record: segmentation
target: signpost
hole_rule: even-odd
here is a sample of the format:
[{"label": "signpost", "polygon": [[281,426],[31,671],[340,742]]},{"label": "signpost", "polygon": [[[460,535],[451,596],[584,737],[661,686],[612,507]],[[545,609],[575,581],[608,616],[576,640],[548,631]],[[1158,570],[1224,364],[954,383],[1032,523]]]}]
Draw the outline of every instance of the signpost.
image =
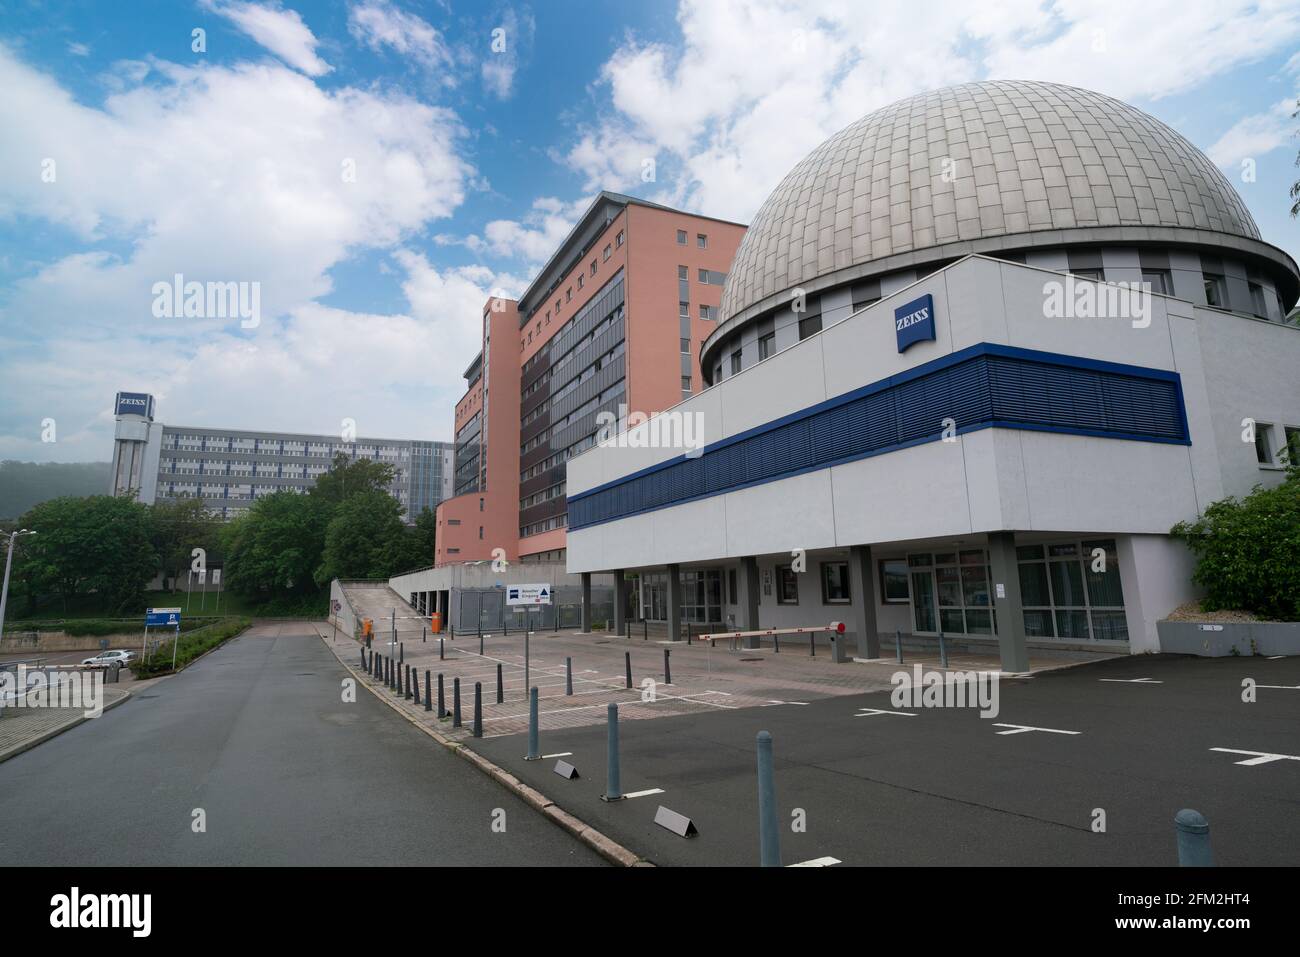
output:
[{"label": "signpost", "polygon": [[[545,583],[531,584],[510,585],[506,587],[506,600],[508,605],[530,607],[551,604],[552,586]],[[527,695],[530,684],[530,655],[529,642],[530,634],[529,623],[526,610],[525,629],[525,671],[524,694]]]},{"label": "signpost", "polygon": [[220,569],[213,569],[211,574],[213,586],[217,586],[216,605],[216,614],[219,614],[219,608],[221,589],[220,589],[222,570]]},{"label": "signpost", "polygon": [[182,609],[178,608],[147,608],[146,613],[144,635],[141,658],[143,662],[147,654],[148,634],[150,627],[173,627],[176,633],[173,651],[173,670],[175,665],[176,648],[175,646],[178,640]]}]

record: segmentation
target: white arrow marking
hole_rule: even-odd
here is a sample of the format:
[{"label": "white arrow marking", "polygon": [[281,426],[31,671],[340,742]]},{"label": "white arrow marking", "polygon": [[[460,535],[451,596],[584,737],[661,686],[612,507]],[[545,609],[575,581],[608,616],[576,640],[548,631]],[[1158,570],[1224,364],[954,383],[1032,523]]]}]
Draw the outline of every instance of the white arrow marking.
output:
[{"label": "white arrow marking", "polygon": [[841,860],[831,857],[823,857],[807,861],[789,865],[787,867],[826,867],[835,865],[841,863]]},{"label": "white arrow marking", "polygon": [[860,717],[878,715],[916,716],[916,713],[900,711],[865,708],[861,708],[858,713],[853,716]]},{"label": "white arrow marking", "polygon": [[1134,683],[1157,684],[1164,682],[1145,677],[1144,678],[1126,679],[1100,679],[1098,681],[1116,683]]},{"label": "white arrow marking", "polygon": [[1300,761],[1300,756],[1296,756],[1246,750],[1222,748],[1210,748],[1211,751],[1254,756],[1246,760],[1233,762],[1242,766],[1254,766],[1269,763],[1280,760],[1291,760]]},{"label": "white arrow marking", "polygon": [[1010,724],[998,723],[993,726],[1006,728],[1011,730],[995,732],[1000,735],[1007,735],[1016,734],[1033,731],[1071,735],[1076,735],[1081,734],[1081,732]]},{"label": "white arrow marking", "polygon": [[631,799],[658,794],[664,793],[663,789],[659,788],[653,788],[651,789],[628,793],[623,796],[627,799]]}]

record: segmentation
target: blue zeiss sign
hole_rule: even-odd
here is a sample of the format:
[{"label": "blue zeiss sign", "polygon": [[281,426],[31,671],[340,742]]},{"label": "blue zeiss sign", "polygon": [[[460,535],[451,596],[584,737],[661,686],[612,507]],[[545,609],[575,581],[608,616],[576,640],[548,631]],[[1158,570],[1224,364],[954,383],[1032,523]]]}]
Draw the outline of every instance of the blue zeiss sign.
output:
[{"label": "blue zeiss sign", "polygon": [[115,408],[115,415],[137,415],[152,419],[153,413],[153,397],[147,394],[123,392],[119,392],[116,397]]},{"label": "blue zeiss sign", "polygon": [[895,322],[898,352],[901,353],[914,344],[921,341],[933,341],[936,337],[932,296],[928,294],[895,309]]}]

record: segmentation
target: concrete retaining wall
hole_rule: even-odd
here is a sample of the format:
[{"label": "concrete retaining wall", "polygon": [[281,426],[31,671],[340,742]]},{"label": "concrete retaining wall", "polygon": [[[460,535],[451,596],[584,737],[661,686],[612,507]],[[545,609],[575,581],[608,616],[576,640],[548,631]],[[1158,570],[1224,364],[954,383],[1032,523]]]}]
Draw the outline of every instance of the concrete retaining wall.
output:
[{"label": "concrete retaining wall", "polygon": [[39,632],[6,630],[5,637],[0,642],[0,653],[12,653],[36,651],[49,652],[76,651],[100,651],[102,641],[108,641],[107,648],[124,647],[139,647],[142,631],[99,636],[93,635],[78,636],[59,631],[47,631]]},{"label": "concrete retaining wall", "polygon": [[1211,623],[1162,621],[1157,622],[1160,652],[1215,657],[1233,655],[1300,656],[1300,622]]}]

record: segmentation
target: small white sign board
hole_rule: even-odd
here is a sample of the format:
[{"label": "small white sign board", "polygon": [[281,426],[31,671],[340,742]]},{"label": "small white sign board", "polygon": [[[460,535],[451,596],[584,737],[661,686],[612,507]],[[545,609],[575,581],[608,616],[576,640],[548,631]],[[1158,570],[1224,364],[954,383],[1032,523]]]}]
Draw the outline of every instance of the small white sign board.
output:
[{"label": "small white sign board", "polygon": [[533,584],[511,585],[506,586],[506,598],[507,604],[512,606],[525,605],[551,605],[551,599],[552,585],[544,584]]}]

